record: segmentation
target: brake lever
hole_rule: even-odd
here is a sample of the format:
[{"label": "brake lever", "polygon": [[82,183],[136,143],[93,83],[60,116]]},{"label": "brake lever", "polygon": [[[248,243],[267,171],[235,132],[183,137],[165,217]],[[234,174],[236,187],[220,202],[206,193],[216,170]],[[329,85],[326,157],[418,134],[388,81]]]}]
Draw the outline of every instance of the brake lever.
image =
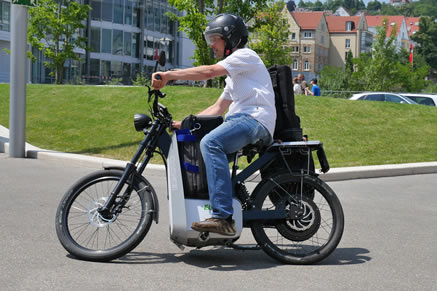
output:
[{"label": "brake lever", "polygon": [[150,103],[152,95],[153,95],[154,91],[155,90],[152,90],[150,86],[146,85],[145,85],[148,89],[148,103]]}]

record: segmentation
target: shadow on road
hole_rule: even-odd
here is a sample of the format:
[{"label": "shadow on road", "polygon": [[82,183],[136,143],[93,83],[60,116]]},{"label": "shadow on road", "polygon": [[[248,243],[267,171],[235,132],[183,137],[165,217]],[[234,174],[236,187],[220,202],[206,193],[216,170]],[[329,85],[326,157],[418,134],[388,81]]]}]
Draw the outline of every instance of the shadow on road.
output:
[{"label": "shadow on road", "polygon": [[[262,250],[254,251],[244,251],[225,248],[214,248],[216,249],[200,250],[194,249],[184,253],[168,253],[162,254],[158,253],[138,252],[132,252],[121,258],[112,262],[118,264],[153,264],[176,263],[183,263],[201,268],[206,268],[217,271],[248,270],[267,269],[275,267],[282,264],[266,255]],[[327,258],[316,265],[344,265],[363,264],[373,259],[367,255],[371,252],[367,249],[361,248],[338,248]]]},{"label": "shadow on road", "polygon": [[373,259],[367,255],[371,252],[367,249],[363,248],[337,248],[333,253],[320,263],[322,265],[345,265],[362,264],[367,262]]}]

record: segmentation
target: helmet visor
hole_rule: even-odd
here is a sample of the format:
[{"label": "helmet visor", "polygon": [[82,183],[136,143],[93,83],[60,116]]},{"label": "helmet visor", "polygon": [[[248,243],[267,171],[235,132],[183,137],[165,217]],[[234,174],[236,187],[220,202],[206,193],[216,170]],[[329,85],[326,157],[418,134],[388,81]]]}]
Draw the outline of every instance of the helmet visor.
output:
[{"label": "helmet visor", "polygon": [[221,34],[213,33],[205,33],[204,36],[208,46],[210,46],[214,44],[217,41],[221,39],[223,39]]}]

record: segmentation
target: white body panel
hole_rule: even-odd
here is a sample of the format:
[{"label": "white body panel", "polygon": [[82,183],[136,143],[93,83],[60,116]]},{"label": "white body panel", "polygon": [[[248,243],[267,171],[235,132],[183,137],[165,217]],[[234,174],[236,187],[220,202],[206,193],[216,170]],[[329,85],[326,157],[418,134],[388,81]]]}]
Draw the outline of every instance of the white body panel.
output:
[{"label": "white body panel", "polygon": [[212,213],[209,200],[195,199],[184,199],[184,190],[176,134],[173,134],[167,162],[168,162],[167,172],[168,176],[168,184],[170,236],[171,240],[178,244],[189,246],[197,247],[209,245],[223,245],[231,242],[240,236],[243,227],[242,218],[242,210],[240,202],[236,199],[233,199],[233,211],[234,209],[233,219],[235,220],[236,232],[236,236],[225,236],[211,232],[207,238],[200,238],[200,233],[191,229],[191,223],[201,221],[210,217]]}]

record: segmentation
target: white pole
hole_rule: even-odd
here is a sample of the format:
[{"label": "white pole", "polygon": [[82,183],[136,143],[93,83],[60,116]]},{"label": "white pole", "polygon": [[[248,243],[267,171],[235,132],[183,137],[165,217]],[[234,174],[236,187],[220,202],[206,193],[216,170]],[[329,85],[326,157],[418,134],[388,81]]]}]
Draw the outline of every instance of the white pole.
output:
[{"label": "white pole", "polygon": [[24,6],[12,4],[11,7],[11,51],[10,74],[10,120],[9,125],[10,129],[9,152],[9,157],[21,158],[25,158],[25,137],[26,115],[26,84],[27,76],[26,71],[27,69],[26,64],[27,54],[26,56],[27,44],[28,7]]}]

